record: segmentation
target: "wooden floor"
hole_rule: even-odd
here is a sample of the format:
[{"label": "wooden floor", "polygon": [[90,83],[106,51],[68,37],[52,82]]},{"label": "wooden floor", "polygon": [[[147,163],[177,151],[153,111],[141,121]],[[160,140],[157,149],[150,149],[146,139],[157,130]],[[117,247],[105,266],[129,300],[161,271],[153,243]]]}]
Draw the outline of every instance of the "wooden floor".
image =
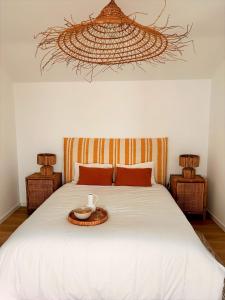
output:
[{"label": "wooden floor", "polygon": [[220,259],[222,262],[224,266],[225,264],[225,232],[216,224],[209,218],[208,218],[204,221],[203,222],[200,218],[198,219],[193,219],[193,218],[189,220],[195,230],[200,232],[203,233],[205,238],[215,253]]},{"label": "wooden floor", "polygon": [[17,210],[9,217],[2,223],[0,225],[0,246],[5,242],[12,233],[16,230],[18,226],[22,224],[28,217],[26,208],[22,207]]},{"label": "wooden floor", "polygon": [[[208,243],[217,255],[222,261],[225,266],[225,232],[221,229],[209,218],[204,221],[201,220],[201,218],[196,218],[196,217],[189,220],[196,231],[203,233]],[[6,220],[0,225],[0,245],[2,245],[15,230],[21,224],[28,218],[26,208],[20,208],[15,212]]]}]

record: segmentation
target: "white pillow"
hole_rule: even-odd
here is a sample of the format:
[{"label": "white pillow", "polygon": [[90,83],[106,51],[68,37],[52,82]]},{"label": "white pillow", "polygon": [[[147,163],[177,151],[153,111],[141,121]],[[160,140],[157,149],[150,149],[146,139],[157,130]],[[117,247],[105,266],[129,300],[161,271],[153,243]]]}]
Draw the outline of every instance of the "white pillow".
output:
[{"label": "white pillow", "polygon": [[79,166],[89,167],[102,168],[112,168],[112,165],[111,164],[107,164],[93,163],[85,164],[79,163],[75,163],[74,172],[74,180],[73,180],[76,185],[79,179]]},{"label": "white pillow", "polygon": [[155,174],[153,173],[155,173],[154,166],[155,166],[153,161],[149,161],[151,162],[147,162],[135,164],[129,165],[123,164],[119,164],[115,165],[118,167],[129,168],[150,168],[152,169],[151,178],[151,184],[156,184],[155,178]]}]

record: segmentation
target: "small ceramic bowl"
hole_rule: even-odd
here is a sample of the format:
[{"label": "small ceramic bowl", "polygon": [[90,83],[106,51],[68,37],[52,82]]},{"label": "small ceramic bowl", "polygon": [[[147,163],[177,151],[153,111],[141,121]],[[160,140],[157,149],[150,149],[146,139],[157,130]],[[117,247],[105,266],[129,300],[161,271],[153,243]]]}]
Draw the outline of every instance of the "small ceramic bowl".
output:
[{"label": "small ceramic bowl", "polygon": [[92,209],[88,207],[83,206],[85,207],[81,207],[74,209],[74,215],[79,219],[83,220],[89,218],[92,212]]}]

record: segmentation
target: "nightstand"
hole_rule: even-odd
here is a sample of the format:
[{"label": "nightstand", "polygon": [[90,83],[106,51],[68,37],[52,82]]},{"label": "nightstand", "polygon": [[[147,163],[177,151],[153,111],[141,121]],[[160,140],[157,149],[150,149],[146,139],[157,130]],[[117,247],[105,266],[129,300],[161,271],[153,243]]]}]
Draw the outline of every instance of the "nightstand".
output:
[{"label": "nightstand", "polygon": [[41,205],[51,194],[61,186],[62,186],[62,173],[56,172],[51,175],[45,176],[47,175],[42,175],[39,173],[35,173],[27,177],[26,178],[26,183],[27,203],[27,207],[29,215],[31,213]]},{"label": "nightstand", "polygon": [[187,179],[179,175],[170,175],[170,191],[173,197],[181,209],[185,214],[202,214],[204,220],[206,216],[207,189],[207,180],[201,176],[197,175],[192,179]]}]

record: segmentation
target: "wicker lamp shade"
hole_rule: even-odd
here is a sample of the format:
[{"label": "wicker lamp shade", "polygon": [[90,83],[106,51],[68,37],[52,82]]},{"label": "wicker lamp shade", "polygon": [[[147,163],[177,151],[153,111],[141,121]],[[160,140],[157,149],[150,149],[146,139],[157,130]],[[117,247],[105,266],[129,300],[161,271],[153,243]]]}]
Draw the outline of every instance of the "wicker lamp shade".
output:
[{"label": "wicker lamp shade", "polygon": [[42,165],[42,167],[40,169],[40,173],[45,176],[52,175],[54,170],[53,169],[53,165],[56,164],[56,156],[55,154],[47,153],[41,153],[37,155],[37,164]]},{"label": "wicker lamp shade", "polygon": [[195,170],[194,168],[199,166],[200,158],[198,155],[188,154],[184,154],[179,156],[179,165],[183,167],[182,174],[184,178],[194,178],[195,176]]},{"label": "wicker lamp shade", "polygon": [[78,24],[66,20],[66,27],[52,27],[36,36],[41,38],[37,48],[42,50],[47,51],[41,62],[41,69],[42,71],[49,66],[59,62],[65,62],[72,65],[77,72],[87,71],[84,77],[92,76],[97,67],[103,66],[103,70],[114,67],[121,68],[122,65],[132,63],[139,63],[144,61],[151,62],[159,62],[163,63],[167,60],[175,60],[178,55],[182,54],[184,46],[188,43],[185,39],[189,34],[190,28],[180,34],[167,31],[172,30],[179,26],[170,26],[158,27],[154,26],[155,21],[151,26],[145,26],[138,23],[133,19],[125,15],[117,5],[114,0],[111,0],[109,4],[104,7],[98,16]]}]

